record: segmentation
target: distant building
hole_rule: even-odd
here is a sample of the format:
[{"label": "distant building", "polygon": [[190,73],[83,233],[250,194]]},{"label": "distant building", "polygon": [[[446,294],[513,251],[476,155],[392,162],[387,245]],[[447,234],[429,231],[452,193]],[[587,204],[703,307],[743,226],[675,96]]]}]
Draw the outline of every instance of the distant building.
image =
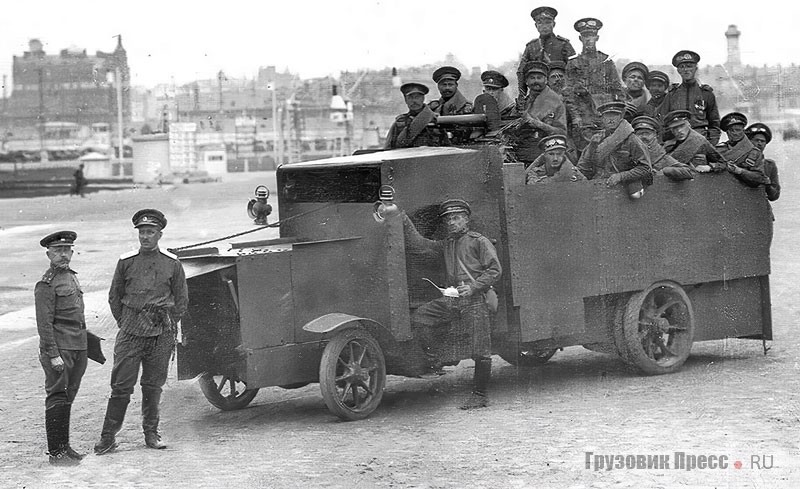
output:
[{"label": "distant building", "polygon": [[0,117],[4,125],[11,129],[33,127],[43,122],[69,122],[85,125],[102,122],[117,125],[117,105],[115,69],[119,67],[123,89],[122,100],[124,121],[130,121],[130,104],[129,89],[130,75],[126,53],[119,35],[116,48],[110,53],[98,51],[94,56],[88,55],[85,49],[72,48],[64,49],[57,55],[45,53],[41,40],[33,39],[29,42],[29,49],[21,56],[13,56],[13,91]]}]

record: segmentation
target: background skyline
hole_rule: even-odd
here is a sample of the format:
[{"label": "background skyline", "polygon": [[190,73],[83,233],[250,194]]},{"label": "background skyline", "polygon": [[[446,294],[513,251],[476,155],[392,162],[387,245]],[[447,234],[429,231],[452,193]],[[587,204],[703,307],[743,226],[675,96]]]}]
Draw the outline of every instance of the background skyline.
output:
[{"label": "background skyline", "polygon": [[[631,7],[615,2],[569,1],[504,1],[491,5],[473,0],[451,3],[431,3],[420,0],[394,1],[357,0],[338,3],[315,0],[291,3],[230,0],[223,7],[188,1],[161,2],[142,0],[121,12],[111,11],[105,2],[82,0],[65,3],[52,0],[42,0],[32,16],[30,7],[14,4],[1,7],[5,26],[0,35],[0,73],[8,75],[11,84],[12,56],[21,56],[33,37],[41,40],[48,55],[75,46],[92,55],[97,51],[113,52],[117,34],[121,34],[128,54],[132,84],[147,87],[172,81],[181,84],[197,79],[213,79],[221,68],[228,77],[255,77],[259,66],[275,65],[280,72],[287,68],[305,78],[331,75],[338,77],[339,71],[414,66],[440,61],[450,52],[468,66],[498,65],[518,57],[527,42],[538,36],[529,10],[544,3],[559,10],[555,32],[570,39],[577,52],[581,50],[578,35],[571,25],[581,17],[596,17],[604,22],[597,48],[613,57],[642,61],[648,65],[669,64],[672,54],[681,49],[693,49],[702,56],[701,65],[723,63],[728,59],[724,34],[729,24],[736,24],[740,31],[741,63],[756,66],[799,63],[800,57],[789,36],[800,13],[800,4],[755,9],[753,3],[737,0],[726,3],[723,10],[717,5],[684,0]],[[664,5],[659,12],[652,5]]]}]

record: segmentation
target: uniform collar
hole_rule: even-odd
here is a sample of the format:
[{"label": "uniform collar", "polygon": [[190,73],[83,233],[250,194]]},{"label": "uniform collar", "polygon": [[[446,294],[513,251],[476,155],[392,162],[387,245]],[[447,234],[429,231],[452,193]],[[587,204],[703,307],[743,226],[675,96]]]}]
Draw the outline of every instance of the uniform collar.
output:
[{"label": "uniform collar", "polygon": [[157,247],[151,250],[146,250],[140,247],[139,254],[145,256],[150,256],[157,255],[159,252],[159,248]]}]

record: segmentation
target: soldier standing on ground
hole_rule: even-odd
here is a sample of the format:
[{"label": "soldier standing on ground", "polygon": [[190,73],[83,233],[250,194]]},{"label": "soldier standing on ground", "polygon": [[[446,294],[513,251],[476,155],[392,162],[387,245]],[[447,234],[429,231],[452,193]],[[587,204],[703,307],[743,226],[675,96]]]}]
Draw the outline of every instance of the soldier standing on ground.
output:
[{"label": "soldier standing on ground", "polygon": [[406,214],[402,213],[405,240],[410,249],[417,252],[433,252],[444,259],[448,284],[457,287],[458,297],[440,297],[419,307],[412,316],[412,327],[434,371],[439,369],[436,358],[431,358],[429,328],[436,328],[457,320],[465,330],[470,333],[472,344],[472,354],[475,364],[472,395],[461,409],[484,408],[488,402],[488,386],[491,376],[491,319],[485,296],[489,289],[499,281],[502,270],[495,248],[488,238],[468,229],[472,210],[466,201],[459,199],[450,199],[441,204],[439,215],[447,226],[448,238],[434,242],[420,235],[413,223]]},{"label": "soldier standing on ground", "polygon": [[385,149],[416,147],[421,146],[437,146],[439,142],[438,138],[427,125],[435,120],[436,115],[425,103],[425,96],[429,91],[428,87],[419,83],[410,82],[402,85],[400,89],[409,110],[404,114],[399,115],[390,128],[386,138]]},{"label": "soldier standing on ground", "polygon": [[166,382],[170,359],[176,342],[177,324],[188,308],[188,291],[183,267],[175,255],[159,248],[158,243],[168,222],[162,212],[154,209],[144,209],[135,213],[132,219],[134,226],[138,229],[140,246],[139,250],[123,254],[117,264],[109,293],[109,306],[119,328],[115,344],[111,383],[112,392],[108,404],[100,440],[94,447],[95,454],[104,454],[117,447],[115,436],[121,429],[129,402],[141,367],[142,413],[142,427],[147,448],[164,449],[158,429],[160,417],[159,406],[163,386]]},{"label": "soldier standing on ground", "polygon": [[48,447],[49,462],[54,465],[77,465],[83,457],[72,448],[69,441],[71,408],[80,386],[87,364],[87,336],[84,313],[83,293],[73,270],[69,267],[73,252],[73,246],[78,234],[72,231],[60,231],[47,236],[39,242],[45,249],[51,265],[34,288],[37,327],[39,336],[39,359],[45,374],[45,423]]},{"label": "soldier standing on ground", "polygon": [[697,81],[696,76],[700,57],[697,53],[687,50],[682,50],[674,55],[672,61],[682,79],[682,83],[667,93],[659,109],[660,113],[665,115],[676,110],[688,110],[690,114],[690,122],[691,128],[705,137],[713,146],[718,143],[720,136],[720,118],[716,100],[713,90],[709,85],[701,84]]},{"label": "soldier standing on ground", "polygon": [[86,180],[84,174],[84,165],[82,162],[73,174],[74,180],[74,194],[85,198],[84,189],[86,185]]},{"label": "soldier standing on ground", "polygon": [[568,39],[554,34],[555,18],[558,13],[555,8],[543,6],[535,9],[531,12],[539,37],[528,42],[518,65],[517,76],[520,96],[526,92],[525,79],[525,69],[530,61],[542,61],[549,64],[558,61],[566,64],[567,60],[576,54],[574,49]]}]

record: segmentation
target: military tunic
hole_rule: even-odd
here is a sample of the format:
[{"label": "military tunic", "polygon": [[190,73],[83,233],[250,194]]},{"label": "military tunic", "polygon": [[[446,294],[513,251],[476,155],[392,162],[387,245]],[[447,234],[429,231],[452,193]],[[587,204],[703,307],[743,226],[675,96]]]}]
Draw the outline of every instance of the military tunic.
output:
[{"label": "military tunic", "polygon": [[724,143],[720,143],[716,148],[723,157],[742,169],[742,173],[734,175],[742,182],[751,187],[756,187],[760,185],[770,183],[764,171],[764,158],[762,153],[747,138],[743,138],[735,143],[728,141]]},{"label": "military tunic", "polygon": [[491,356],[491,323],[484,294],[499,281],[502,271],[496,250],[489,239],[474,231],[436,241],[428,239],[419,234],[410,219],[404,214],[404,234],[410,250],[417,252],[432,252],[444,258],[447,280],[449,285],[455,286],[463,284],[472,286],[474,290],[472,296],[455,298],[441,297],[423,305],[416,310],[412,318],[412,322],[428,326],[442,325],[458,319],[462,320],[462,326],[472,334],[473,348],[473,356]]},{"label": "military tunic", "polygon": [[776,162],[771,159],[764,159],[764,167],[765,173],[770,182],[765,185],[765,191],[769,201],[775,201],[779,199],[781,190]]},{"label": "military tunic", "polygon": [[691,113],[690,124],[693,129],[708,139],[712,145],[716,145],[720,138],[720,118],[715,96],[711,87],[707,85],[701,85],[695,80],[682,83],[667,93],[658,111],[664,115],[675,110],[687,110]]},{"label": "military tunic", "polygon": [[109,302],[112,313],[117,322],[119,329],[114,350],[114,363],[111,376],[112,396],[129,399],[136,382],[140,364],[142,368],[141,384],[143,389],[149,388],[159,392],[166,381],[169,361],[175,342],[176,324],[186,312],[188,305],[188,290],[183,268],[176,256],[163,250],[156,249],[133,252],[122,255],[117,264],[109,293]]},{"label": "military tunic", "polygon": [[[40,339],[39,343],[40,349],[39,358],[45,373],[46,408],[49,409],[60,404],[70,404],[75,398],[87,365],[87,342],[84,312],[83,292],[73,270],[59,268],[51,266],[36,285],[34,290],[37,327]],[[64,363],[64,369],[59,372],[52,368],[51,358],[60,357]]]},{"label": "military tunic", "polygon": [[[599,144],[591,142],[582,153],[577,166],[587,179],[600,178],[607,178],[612,174],[618,173],[621,178],[620,183],[626,184],[638,181],[646,182],[651,175],[651,164],[648,151],[646,147],[633,132],[631,128],[628,133],[622,132],[625,137],[620,137],[618,144],[614,144],[606,149],[602,148],[603,142],[610,140],[608,138]],[[623,121],[619,124],[625,128],[630,128],[630,123]],[[602,154],[605,149],[607,155]]]},{"label": "military tunic", "polygon": [[448,116],[451,115],[458,115],[471,114],[473,111],[473,104],[466,99],[460,91],[456,90],[455,94],[446,101],[442,98],[430,102],[428,106],[435,114]]},{"label": "military tunic", "polygon": [[576,52],[567,38],[553,34],[545,36],[541,36],[527,43],[520,59],[517,71],[517,76],[519,87],[519,93],[524,93],[527,89],[525,82],[525,66],[532,61],[542,61],[549,64],[555,61],[560,61],[566,63]]},{"label": "military tunic", "polygon": [[422,146],[438,146],[442,143],[439,136],[433,128],[427,127],[427,124],[434,121],[435,117],[432,111],[426,105],[423,110],[416,114],[409,112],[398,116],[390,128],[386,137],[385,148],[387,149],[417,147]]}]

